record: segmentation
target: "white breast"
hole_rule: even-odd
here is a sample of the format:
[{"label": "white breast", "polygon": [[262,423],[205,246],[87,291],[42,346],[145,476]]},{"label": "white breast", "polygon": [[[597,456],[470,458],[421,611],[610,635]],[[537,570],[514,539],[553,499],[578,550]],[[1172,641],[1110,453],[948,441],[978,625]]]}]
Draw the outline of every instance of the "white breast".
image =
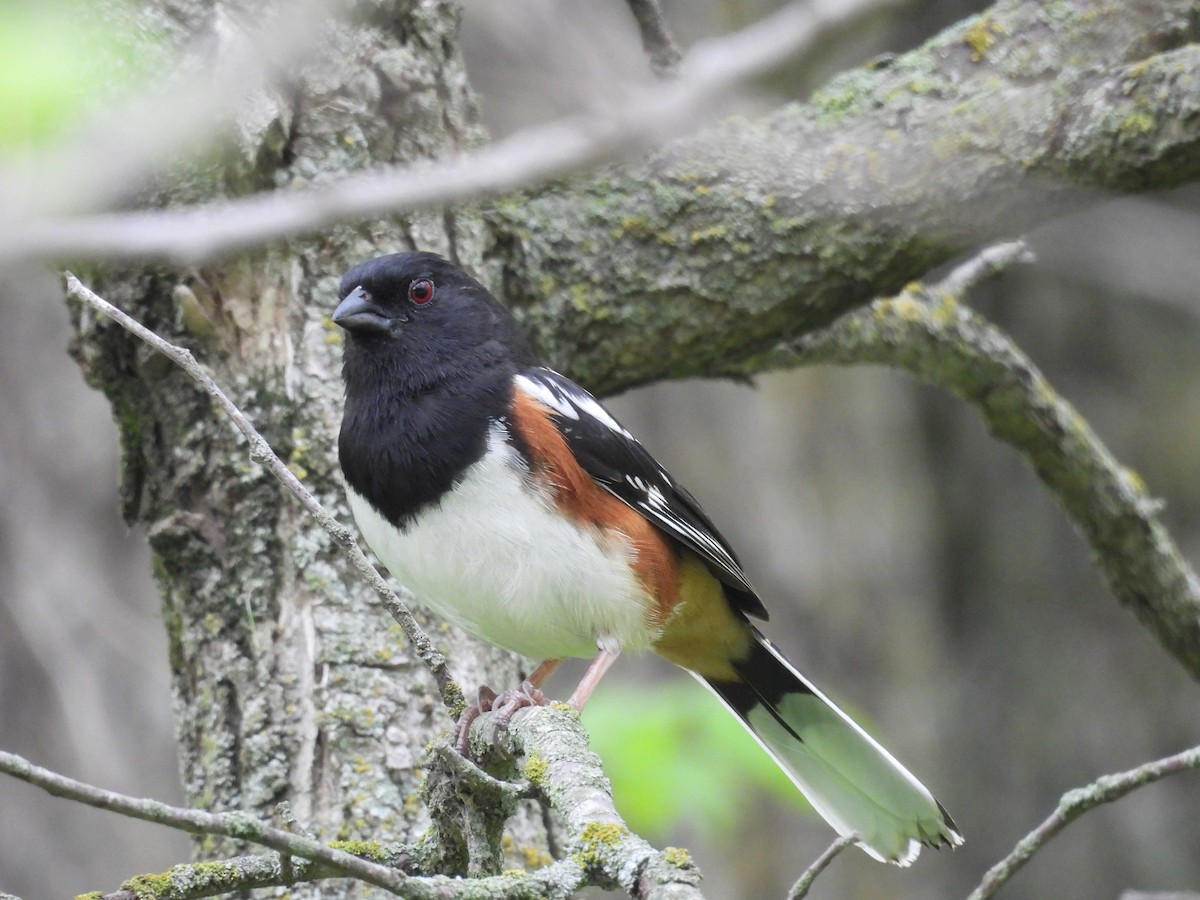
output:
[{"label": "white breast", "polygon": [[497,424],[490,435],[487,452],[436,506],[425,509],[402,531],[386,521],[364,498],[348,487],[349,504],[366,542],[389,570],[431,610],[474,636],[535,659],[591,656],[601,644],[607,649],[644,649],[650,644],[644,617],[650,599],[631,571],[629,544],[566,520],[554,510],[551,497],[529,490],[521,456],[506,442],[503,427]]}]

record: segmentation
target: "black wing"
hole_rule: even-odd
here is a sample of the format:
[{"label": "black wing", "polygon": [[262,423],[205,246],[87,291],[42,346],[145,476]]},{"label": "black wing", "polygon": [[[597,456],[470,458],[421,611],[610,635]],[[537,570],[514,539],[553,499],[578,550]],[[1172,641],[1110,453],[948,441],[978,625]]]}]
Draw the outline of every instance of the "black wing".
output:
[{"label": "black wing", "polygon": [[596,482],[630,506],[638,510],[666,534],[697,554],[725,586],[741,611],[765,620],[769,615],[745,575],[738,558],[694,497],[671,477],[654,458],[592,395],[565,377],[549,369],[538,367],[525,370],[517,376],[517,385],[552,411],[554,421],[581,465]]}]

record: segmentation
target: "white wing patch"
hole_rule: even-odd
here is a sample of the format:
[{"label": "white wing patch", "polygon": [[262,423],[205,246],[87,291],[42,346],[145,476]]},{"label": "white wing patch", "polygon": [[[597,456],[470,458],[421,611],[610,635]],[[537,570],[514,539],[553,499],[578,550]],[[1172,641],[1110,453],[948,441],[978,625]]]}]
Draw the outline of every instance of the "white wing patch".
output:
[{"label": "white wing patch", "polygon": [[611,416],[595,398],[575,386],[564,377],[549,369],[540,369],[549,377],[536,379],[521,374],[515,375],[515,381],[521,388],[557,413],[568,419],[579,420],[583,414],[600,423],[612,431],[632,440],[633,436]]}]

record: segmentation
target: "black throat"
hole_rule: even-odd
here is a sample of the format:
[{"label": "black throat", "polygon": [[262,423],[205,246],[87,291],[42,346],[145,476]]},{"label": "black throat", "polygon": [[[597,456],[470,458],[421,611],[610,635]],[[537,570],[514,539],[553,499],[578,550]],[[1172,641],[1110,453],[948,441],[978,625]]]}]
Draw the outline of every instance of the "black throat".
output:
[{"label": "black throat", "polygon": [[396,355],[357,340],[347,341],[343,370],[346,387],[346,404],[339,436],[339,462],[348,485],[394,525],[402,527],[424,508],[437,502],[485,452],[491,423],[505,415],[511,402],[513,365],[500,347],[455,360],[453,365],[435,365],[414,375],[411,369],[400,365]]}]

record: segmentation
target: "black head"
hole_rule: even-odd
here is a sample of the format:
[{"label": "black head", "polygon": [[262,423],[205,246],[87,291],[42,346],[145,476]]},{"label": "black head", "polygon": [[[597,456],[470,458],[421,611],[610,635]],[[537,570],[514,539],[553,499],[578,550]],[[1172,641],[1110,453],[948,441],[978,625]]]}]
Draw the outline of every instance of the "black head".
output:
[{"label": "black head", "polygon": [[514,374],[533,362],[526,340],[511,315],[483,286],[449,261],[431,253],[397,253],[359,264],[342,278],[334,320],[347,334],[343,357],[346,404],[339,439],[339,459],[348,484],[395,525],[442,496],[469,465],[485,453],[491,423],[505,414],[510,402]]},{"label": "black head", "polygon": [[340,281],[339,303],[332,320],[347,332],[346,364],[349,370],[356,360],[386,362],[389,369],[395,364],[418,379],[433,378],[450,367],[484,365],[502,360],[520,366],[533,362],[527,341],[511,315],[484,286],[454,264],[431,252],[396,253],[367,261],[351,269]]}]

